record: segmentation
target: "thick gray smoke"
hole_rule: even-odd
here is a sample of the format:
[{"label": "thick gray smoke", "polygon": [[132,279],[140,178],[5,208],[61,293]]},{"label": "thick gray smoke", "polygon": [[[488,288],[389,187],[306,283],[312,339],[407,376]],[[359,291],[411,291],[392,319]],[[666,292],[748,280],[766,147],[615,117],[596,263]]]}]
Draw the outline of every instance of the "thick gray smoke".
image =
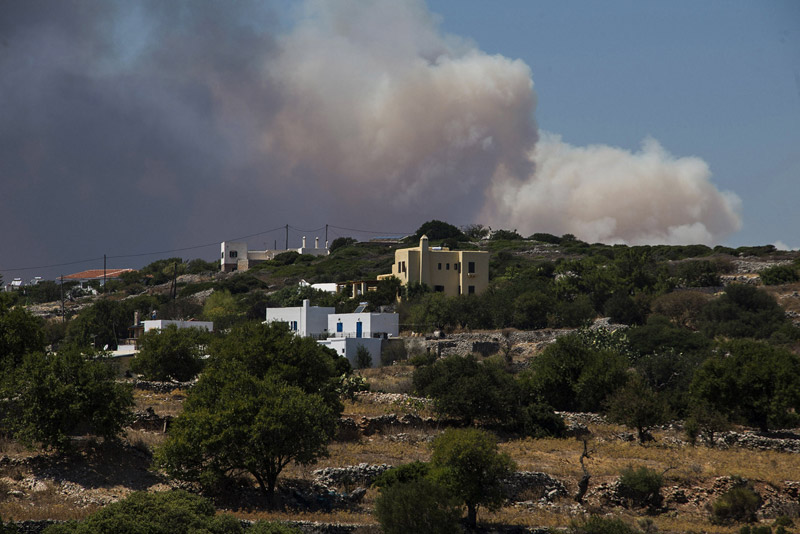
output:
[{"label": "thick gray smoke", "polygon": [[706,164],[695,158],[674,158],[652,141],[636,154],[608,147],[573,148],[550,136],[541,142],[534,117],[536,102],[531,70],[524,62],[480,51],[472,42],[442,33],[423,1],[307,1],[292,24],[282,26],[269,5],[259,1],[118,1],[50,2],[31,0],[6,3],[0,23],[0,226],[6,231],[0,252],[1,269],[202,243],[290,223],[310,228],[330,223],[360,228],[412,230],[425,220],[436,218],[459,224],[475,222],[531,233],[535,231],[569,232],[588,240],[637,242],[716,242],[739,227],[738,199],[714,187]]}]

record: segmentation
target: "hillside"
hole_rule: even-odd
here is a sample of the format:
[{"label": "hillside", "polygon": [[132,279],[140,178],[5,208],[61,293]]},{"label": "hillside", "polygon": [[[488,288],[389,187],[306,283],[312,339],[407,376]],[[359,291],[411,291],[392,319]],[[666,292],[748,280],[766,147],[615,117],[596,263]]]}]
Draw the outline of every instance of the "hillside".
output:
[{"label": "hillside", "polygon": [[[743,349],[790,357],[797,367],[800,339],[800,254],[761,246],[731,249],[696,246],[625,247],[583,243],[572,238],[536,234],[537,239],[434,240],[435,244],[490,251],[490,288],[485,294],[450,298],[422,289],[397,305],[391,293],[366,295],[372,306],[399,311],[404,349],[385,357],[383,367],[354,371],[365,379],[371,390],[345,397],[337,437],[328,445],[329,455],[309,468],[290,464],[281,476],[277,506],[268,506],[247,477],[239,477],[218,493],[205,493],[218,507],[247,520],[268,519],[336,524],[338,528],[301,524],[305,532],[381,532],[373,508],[380,492],[370,484],[385,468],[431,458],[431,441],[446,428],[463,426],[456,413],[444,408],[433,388],[426,399],[415,385],[415,372],[451,357],[473,357],[480,369],[494,369],[552,405],[567,427],[561,436],[531,435],[488,415],[477,415],[473,424],[496,433],[500,449],[516,462],[518,474],[509,483],[509,498],[498,511],[480,510],[478,519],[484,530],[565,528],[594,514],[620,517],[641,532],[738,532],[743,523],[712,523],[712,506],[731,488],[745,485],[758,495],[757,524],[767,526],[783,515],[800,524],[800,430],[794,407],[777,414],[780,420],[796,423],[759,428],[733,402],[719,430],[690,435],[687,423],[701,394],[691,380],[706,362]],[[163,259],[109,286],[105,295],[74,295],[65,302],[68,321],[62,322],[60,301],[39,302],[47,293],[18,295],[15,302],[44,320],[44,338],[52,349],[78,342],[101,347],[125,336],[135,311],[164,318],[199,318],[215,320],[218,342],[224,342],[227,331],[252,320],[263,321],[265,307],[298,305],[303,298],[349,312],[359,301],[299,287],[301,279],[309,283],[371,279],[390,270],[397,244],[363,243],[346,245],[321,258],[285,254],[245,272],[228,274],[207,270],[215,265]],[[71,453],[26,448],[7,431],[0,438],[0,518],[13,521],[79,519],[138,490],[200,489],[151,468],[154,450],[163,442],[174,419],[180,415],[194,383],[153,383],[127,379],[134,387],[135,417],[118,443],[83,435],[73,436]],[[614,361],[622,361],[618,382],[604,382],[603,391],[559,401],[539,378],[565,338],[586,347],[586,355],[603,354],[602,373],[613,371]],[[609,407],[614,395],[632,375],[638,375],[669,404],[669,418],[649,426],[650,441],[638,444],[636,428],[615,423]],[[620,474],[627,468],[644,466],[664,476],[659,498],[648,505],[637,504],[619,488]],[[582,479],[589,475],[588,490],[580,503],[575,500]]]}]

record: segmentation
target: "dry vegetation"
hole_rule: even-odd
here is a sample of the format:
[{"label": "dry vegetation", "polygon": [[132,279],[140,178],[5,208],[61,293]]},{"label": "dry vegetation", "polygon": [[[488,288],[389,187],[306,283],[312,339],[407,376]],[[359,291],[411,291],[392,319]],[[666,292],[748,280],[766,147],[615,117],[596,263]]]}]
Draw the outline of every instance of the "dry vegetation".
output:
[{"label": "dry vegetation", "polygon": [[[755,481],[761,488],[780,488],[788,481],[800,481],[800,461],[796,454],[738,449],[721,450],[681,444],[677,430],[655,432],[656,442],[643,446],[619,439],[623,427],[607,424],[590,424],[590,457],[585,463],[592,476],[589,493],[583,506],[577,505],[569,496],[547,505],[533,502],[512,504],[492,513],[482,510],[479,515],[481,523],[541,527],[563,527],[589,513],[608,513],[629,518],[631,522],[647,521],[660,532],[737,532],[739,527],[711,525],[706,505],[713,495],[694,503],[682,504],[666,501],[668,511],[650,516],[643,510],[630,510],[604,502],[599,487],[614,483],[623,467],[645,465],[665,474],[665,497],[673,487],[691,491],[711,489],[718,477],[736,475]],[[150,451],[164,440],[164,433],[129,429],[120,446],[89,443],[71,457],[61,458],[39,451],[26,451],[13,441],[0,441],[0,474],[0,516],[7,519],[76,519],[87,516],[104,503],[121,498],[135,490],[163,491],[171,485],[149,468]],[[354,440],[332,442],[329,457],[310,467],[290,465],[283,473],[284,480],[307,481],[313,479],[313,469],[366,463],[395,465],[430,458],[429,441],[439,430],[435,426],[423,429],[393,428]],[[542,471],[562,481],[573,495],[582,472],[579,460],[584,444],[576,439],[509,439],[501,439],[500,449],[514,457],[520,470]],[[363,534],[380,532],[371,513],[377,490],[370,488],[362,502],[349,509],[335,509],[329,512],[284,509],[273,510],[260,506],[224,506],[242,519],[298,520],[355,524]],[[391,414],[434,415],[429,403],[397,394],[369,393],[345,403],[344,416],[356,419]],[[137,410],[151,409],[160,416],[179,415],[186,392],[177,390],[167,394],[136,391]],[[411,368],[397,367],[363,371],[375,390],[408,391],[408,386],[398,387],[410,379]],[[354,487],[341,487],[339,491],[351,491]],[[795,503],[794,514],[800,510],[800,503]]]}]

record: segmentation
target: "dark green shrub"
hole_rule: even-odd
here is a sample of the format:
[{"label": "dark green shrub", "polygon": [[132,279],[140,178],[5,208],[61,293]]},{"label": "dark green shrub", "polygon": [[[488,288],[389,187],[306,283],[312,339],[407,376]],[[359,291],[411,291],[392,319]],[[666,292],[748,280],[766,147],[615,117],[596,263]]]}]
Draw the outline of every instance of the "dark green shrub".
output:
[{"label": "dark green shrub", "polygon": [[663,476],[657,472],[644,466],[637,467],[639,468],[628,467],[621,472],[618,491],[621,496],[626,499],[634,506],[643,506],[654,507],[660,505],[661,499],[660,491],[663,484]]},{"label": "dark green shrub", "polygon": [[762,281],[765,285],[778,285],[796,282],[800,279],[800,274],[795,266],[787,265],[776,265],[762,270],[759,274]]},{"label": "dark green shrub", "polygon": [[216,515],[213,504],[208,500],[181,490],[157,493],[137,492],[123,500],[106,506],[81,522],[71,522],[53,525],[44,530],[45,534],[107,534],[145,532],[152,534],[186,534],[200,532],[212,534],[237,534],[244,531],[239,520],[229,515]]},{"label": "dark green shrub", "polygon": [[329,248],[330,253],[332,253],[336,250],[353,244],[357,242],[355,238],[349,237],[341,237],[334,239]]},{"label": "dark green shrub", "polygon": [[568,530],[572,534],[638,534],[642,532],[619,519],[611,519],[592,515],[585,521],[581,523],[573,523]]},{"label": "dark green shrub", "polygon": [[744,526],[739,529],[739,534],[772,534],[772,530],[770,526],[763,525],[765,526],[754,526],[752,527],[748,526]]},{"label": "dark green shrub", "polygon": [[747,486],[738,486],[729,490],[713,502],[711,506],[712,516],[712,522],[723,524],[733,522],[753,522],[757,519],[755,515],[762,502],[761,497],[751,488]]},{"label": "dark green shrub", "polygon": [[420,478],[406,482],[399,482],[383,487],[375,502],[375,513],[385,534],[427,533],[434,534],[456,534],[462,531],[459,522],[461,512],[458,500],[443,486],[427,478]]},{"label": "dark green shrub", "polygon": [[372,366],[372,357],[368,349],[362,345],[358,345],[356,352],[356,366],[358,369],[371,368]]},{"label": "dark green shrub", "polygon": [[372,485],[379,488],[384,488],[397,483],[407,483],[418,480],[427,476],[430,471],[430,467],[428,463],[416,461],[386,470],[375,479]]},{"label": "dark green shrub", "polygon": [[522,434],[534,438],[557,437],[564,437],[566,430],[566,426],[562,417],[554,412],[552,408],[548,405],[543,403],[534,403],[519,409],[516,420],[516,428]]}]

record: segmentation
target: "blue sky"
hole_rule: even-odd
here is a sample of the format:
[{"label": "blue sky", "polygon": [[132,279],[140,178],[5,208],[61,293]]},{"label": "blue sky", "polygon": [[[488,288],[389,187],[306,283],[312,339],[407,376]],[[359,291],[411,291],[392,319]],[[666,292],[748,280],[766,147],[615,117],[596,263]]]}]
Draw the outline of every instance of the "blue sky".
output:
[{"label": "blue sky", "polygon": [[251,248],[264,248],[284,239],[281,231],[266,232],[286,224],[315,231],[292,230],[289,246],[298,246],[303,232],[313,239],[325,224],[334,225],[329,238],[411,231],[435,217],[457,224],[479,223],[531,232],[571,233],[590,241],[641,243],[698,242],[736,246],[775,243],[800,248],[800,19],[800,2],[680,1],[359,1],[120,1],[48,2],[16,0],[6,3],[0,22],[0,121],[0,272],[5,280],[57,275],[101,266],[102,254],[114,257],[111,267],[136,267],[165,256],[217,258],[219,241],[250,235]]}]

